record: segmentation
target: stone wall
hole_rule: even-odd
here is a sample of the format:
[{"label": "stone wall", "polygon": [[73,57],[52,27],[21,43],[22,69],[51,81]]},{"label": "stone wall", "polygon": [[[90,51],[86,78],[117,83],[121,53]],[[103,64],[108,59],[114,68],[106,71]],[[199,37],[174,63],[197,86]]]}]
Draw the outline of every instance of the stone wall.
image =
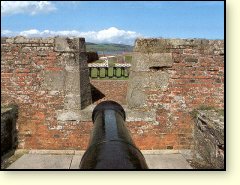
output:
[{"label": "stone wall", "polygon": [[224,120],[223,111],[211,110],[198,110],[196,116],[196,120],[194,128],[194,161],[201,164],[202,165],[208,166],[210,168],[219,169],[223,169],[224,167],[224,147],[225,145],[224,140],[225,142],[224,135]]},{"label": "stone wall", "polygon": [[138,39],[135,43],[134,53],[128,87],[127,100],[128,108],[133,111],[138,112],[138,115],[149,113],[149,119],[139,117],[139,122],[134,122],[131,127],[135,138],[142,148],[163,149],[191,149],[193,142],[193,119],[189,112],[203,105],[219,108],[223,108],[224,104],[224,43],[222,40],[180,39]]},{"label": "stone wall", "polygon": [[7,107],[1,107],[1,156],[2,156],[13,149],[15,149],[17,145],[17,138],[16,125],[17,111],[17,107],[15,106],[11,106]]},{"label": "stone wall", "polygon": [[17,37],[13,38],[1,38],[1,104],[8,104],[13,103],[19,105],[19,116],[17,122],[19,148],[68,149],[75,148],[83,148],[88,140],[88,136],[92,125],[87,122],[80,123],[80,116],[79,112],[87,106],[91,104],[91,92],[84,38],[75,38],[71,39],[58,37],[54,38],[33,38],[29,39],[24,37]]}]

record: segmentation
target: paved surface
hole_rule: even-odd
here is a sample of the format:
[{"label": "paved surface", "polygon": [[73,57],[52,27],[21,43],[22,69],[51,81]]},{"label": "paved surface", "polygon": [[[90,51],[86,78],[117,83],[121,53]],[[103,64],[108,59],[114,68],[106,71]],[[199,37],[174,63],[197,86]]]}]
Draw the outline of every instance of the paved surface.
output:
[{"label": "paved surface", "polygon": [[[30,154],[25,154],[9,166],[7,169],[78,169],[82,156],[82,154],[46,154],[28,153]],[[150,169],[192,169],[192,167],[188,164],[186,160],[181,154],[177,153],[173,154],[169,153],[167,154],[144,154],[147,163]]]}]

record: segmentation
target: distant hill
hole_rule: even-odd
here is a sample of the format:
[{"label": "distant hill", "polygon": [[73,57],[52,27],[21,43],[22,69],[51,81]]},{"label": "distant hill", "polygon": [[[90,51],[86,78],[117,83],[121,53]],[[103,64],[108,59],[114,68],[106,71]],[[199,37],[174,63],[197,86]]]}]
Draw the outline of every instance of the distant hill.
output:
[{"label": "distant hill", "polygon": [[98,44],[94,43],[86,42],[86,50],[89,51],[95,51],[102,52],[100,51],[106,52],[104,51],[111,52],[118,52],[116,51],[124,52],[122,51],[127,52],[132,52],[133,50],[133,46],[122,44],[108,43],[104,43]]}]

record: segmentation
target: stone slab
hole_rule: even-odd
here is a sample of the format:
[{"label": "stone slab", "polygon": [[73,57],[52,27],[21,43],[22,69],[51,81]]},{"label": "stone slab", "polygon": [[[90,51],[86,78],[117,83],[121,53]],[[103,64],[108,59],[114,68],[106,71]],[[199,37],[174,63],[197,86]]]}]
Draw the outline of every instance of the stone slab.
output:
[{"label": "stone slab", "polygon": [[[8,167],[7,169],[79,169],[79,165],[82,157],[83,155],[83,151],[82,151],[76,155],[63,155],[43,154],[39,154],[33,153],[24,155]],[[151,151],[143,151],[144,156],[149,167],[149,169],[192,169],[192,167],[188,164],[186,160],[181,154],[177,153],[163,152],[162,154],[162,150],[160,153],[155,151],[156,152],[151,153]]]},{"label": "stone slab", "polygon": [[156,121],[156,112],[154,110],[148,111],[139,111],[127,108],[124,109],[126,113],[126,120],[127,122],[134,121],[146,121],[150,122],[152,121]]},{"label": "stone slab", "polygon": [[146,53],[134,52],[133,57],[132,65],[131,70],[134,71],[150,71],[151,69],[152,68],[157,67],[161,68],[172,67],[173,61],[172,57],[172,53]]},{"label": "stone slab", "polygon": [[57,112],[56,110],[57,116],[57,120],[60,121],[79,121],[81,120],[80,111],[78,110],[70,111],[72,110],[58,110]]},{"label": "stone slab", "polygon": [[64,71],[46,71],[46,69],[43,73],[44,80],[42,84],[41,85],[42,89],[44,90],[55,91],[59,91],[64,90],[65,73]]},{"label": "stone slab", "polygon": [[180,154],[146,154],[148,155],[144,155],[146,161],[148,165],[149,169],[192,169],[192,168],[187,162],[185,158]]},{"label": "stone slab", "polygon": [[7,169],[69,169],[73,156],[74,155],[53,155],[29,154],[25,154],[20,158],[8,167]]},{"label": "stone slab", "polygon": [[83,155],[74,155],[71,163],[70,169],[79,169],[79,166]]}]

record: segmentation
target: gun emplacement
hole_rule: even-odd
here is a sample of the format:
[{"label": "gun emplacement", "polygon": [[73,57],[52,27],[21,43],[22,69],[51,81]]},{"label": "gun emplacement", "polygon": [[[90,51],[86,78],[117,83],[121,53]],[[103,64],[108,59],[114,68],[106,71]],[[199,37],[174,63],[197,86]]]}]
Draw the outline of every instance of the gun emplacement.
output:
[{"label": "gun emplacement", "polygon": [[121,105],[113,101],[105,101],[97,105],[93,111],[92,118],[94,125],[93,131],[90,140],[89,145],[87,149],[82,158],[80,165],[80,169],[148,169],[146,162],[142,153],[136,146],[133,141],[124,123],[125,123],[126,117],[125,112]]}]

